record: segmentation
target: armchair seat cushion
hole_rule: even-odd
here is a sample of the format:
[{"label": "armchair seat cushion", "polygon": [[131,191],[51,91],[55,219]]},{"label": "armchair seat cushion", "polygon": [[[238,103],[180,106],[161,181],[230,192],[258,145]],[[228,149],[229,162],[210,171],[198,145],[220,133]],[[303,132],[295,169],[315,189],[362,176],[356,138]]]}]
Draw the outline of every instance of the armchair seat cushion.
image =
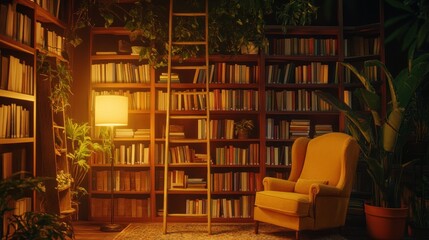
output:
[{"label": "armchair seat cushion", "polygon": [[302,194],[291,192],[269,191],[261,191],[256,194],[255,205],[258,207],[282,213],[288,215],[295,216],[299,217],[308,216],[311,208],[311,204],[308,194]]}]

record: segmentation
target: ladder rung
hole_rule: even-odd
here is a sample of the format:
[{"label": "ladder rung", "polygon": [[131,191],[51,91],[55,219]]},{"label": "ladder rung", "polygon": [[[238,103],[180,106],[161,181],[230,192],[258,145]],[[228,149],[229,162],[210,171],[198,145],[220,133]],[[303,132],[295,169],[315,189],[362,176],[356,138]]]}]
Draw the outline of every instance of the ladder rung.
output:
[{"label": "ladder rung", "polygon": [[182,41],[180,42],[172,42],[173,45],[207,45],[207,41]]},{"label": "ladder rung", "polygon": [[166,216],[175,217],[207,217],[207,214],[169,214]]},{"label": "ladder rung", "polygon": [[172,16],[185,17],[203,17],[207,16],[207,14],[203,12],[197,12],[189,13],[191,12],[186,12],[180,13],[176,12],[172,14],[174,15]]},{"label": "ladder rung", "polygon": [[206,139],[189,139],[185,138],[181,139],[177,138],[171,138],[170,136],[170,142],[175,143],[206,143],[210,140]]},{"label": "ladder rung", "polygon": [[176,69],[179,70],[189,70],[204,69],[207,67],[205,66],[197,65],[199,66],[172,66],[171,69],[176,70]]},{"label": "ladder rung", "polygon": [[207,115],[174,115],[170,116],[170,119],[182,119],[186,120],[199,119],[207,119]]},{"label": "ladder rung", "polygon": [[173,92],[170,94],[175,95],[205,95],[208,93],[204,91],[205,92],[196,92],[190,91],[192,92],[188,91],[184,91],[182,92]]}]

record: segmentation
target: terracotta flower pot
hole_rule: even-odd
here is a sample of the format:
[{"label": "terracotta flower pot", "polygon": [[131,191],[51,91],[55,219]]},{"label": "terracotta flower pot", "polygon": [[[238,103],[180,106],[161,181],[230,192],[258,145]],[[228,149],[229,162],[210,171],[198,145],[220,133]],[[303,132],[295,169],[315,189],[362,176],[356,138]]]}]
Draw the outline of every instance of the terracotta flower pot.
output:
[{"label": "terracotta flower pot", "polygon": [[243,130],[241,129],[237,131],[237,138],[240,139],[247,139],[249,136],[249,131]]},{"label": "terracotta flower pot", "polygon": [[368,234],[372,239],[387,239],[392,240],[399,239],[403,239],[406,227],[406,222],[408,214],[408,208],[390,208],[378,207],[370,205],[365,204],[365,209],[366,223]]}]

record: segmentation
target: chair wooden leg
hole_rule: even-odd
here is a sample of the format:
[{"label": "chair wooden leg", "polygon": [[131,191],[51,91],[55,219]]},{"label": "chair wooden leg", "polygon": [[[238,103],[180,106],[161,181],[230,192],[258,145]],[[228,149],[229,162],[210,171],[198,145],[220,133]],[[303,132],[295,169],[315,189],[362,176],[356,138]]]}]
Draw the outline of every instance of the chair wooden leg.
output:
[{"label": "chair wooden leg", "polygon": [[299,240],[300,232],[301,231],[296,231],[296,235],[295,239],[298,240]]},{"label": "chair wooden leg", "polygon": [[258,234],[259,226],[259,221],[255,221],[255,234]]}]

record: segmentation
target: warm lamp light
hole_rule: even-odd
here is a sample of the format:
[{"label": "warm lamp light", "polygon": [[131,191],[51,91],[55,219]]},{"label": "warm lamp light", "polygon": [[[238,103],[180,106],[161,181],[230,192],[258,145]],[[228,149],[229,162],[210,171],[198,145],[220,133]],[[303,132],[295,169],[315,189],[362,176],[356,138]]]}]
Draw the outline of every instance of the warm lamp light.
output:
[{"label": "warm lamp light", "polygon": [[116,95],[100,95],[95,97],[95,126],[126,126],[128,123],[128,98],[124,96]]},{"label": "warm lamp light", "polygon": [[[116,95],[100,95],[95,97],[95,107],[94,105],[95,113],[95,126],[107,126],[111,128],[110,136],[111,138],[111,143],[113,143],[113,139],[114,129],[115,126],[126,126],[128,123],[128,98],[124,96]],[[114,171],[114,162],[113,157],[111,157],[110,161],[111,165],[111,173],[110,177],[111,183],[111,220],[110,224],[106,224],[101,226],[100,230],[107,232],[115,232],[122,231],[123,226],[114,223],[114,188],[115,184]],[[113,147],[110,149],[113,151]],[[110,155],[113,156],[113,153]]]}]

